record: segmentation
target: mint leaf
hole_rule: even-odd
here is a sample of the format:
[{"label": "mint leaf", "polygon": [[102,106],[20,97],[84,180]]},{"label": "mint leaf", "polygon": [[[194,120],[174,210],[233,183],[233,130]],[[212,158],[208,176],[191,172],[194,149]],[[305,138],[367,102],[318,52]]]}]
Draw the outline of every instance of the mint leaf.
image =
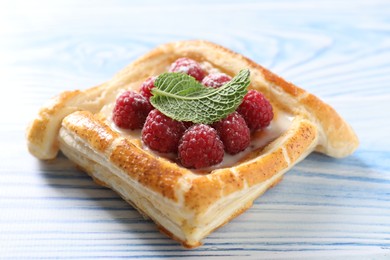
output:
[{"label": "mint leaf", "polygon": [[181,73],[164,73],[159,76],[154,83],[155,87],[151,90],[153,95],[150,100],[153,106],[170,118],[180,121],[190,121],[196,123],[210,124],[220,120],[236,110],[247,92],[247,87],[250,83],[250,73],[248,69],[243,69],[231,81],[218,88],[209,88],[204,86],[189,75]]}]

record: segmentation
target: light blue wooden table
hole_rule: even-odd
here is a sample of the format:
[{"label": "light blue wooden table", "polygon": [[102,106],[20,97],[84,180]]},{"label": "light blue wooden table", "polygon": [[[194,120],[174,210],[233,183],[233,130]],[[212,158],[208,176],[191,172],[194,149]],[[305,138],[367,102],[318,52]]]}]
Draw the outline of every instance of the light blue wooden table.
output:
[{"label": "light blue wooden table", "polygon": [[[121,258],[125,257],[154,258],[240,258],[348,259],[390,259],[390,1],[200,1],[196,3],[145,0],[140,1],[0,1],[0,119],[0,258]],[[247,56],[301,87],[315,94],[334,107],[354,127],[361,141],[359,149],[350,157],[338,160],[314,153],[285,175],[284,180],[255,202],[253,208],[209,236],[202,247],[194,250],[186,250],[157,231],[154,224],[144,219],[131,207],[110,190],[98,186],[64,157],[48,162],[40,162],[27,153],[24,135],[25,127],[46,100],[64,90],[86,88],[108,80],[119,70],[136,58],[159,44],[183,39],[206,39],[223,45]]]}]

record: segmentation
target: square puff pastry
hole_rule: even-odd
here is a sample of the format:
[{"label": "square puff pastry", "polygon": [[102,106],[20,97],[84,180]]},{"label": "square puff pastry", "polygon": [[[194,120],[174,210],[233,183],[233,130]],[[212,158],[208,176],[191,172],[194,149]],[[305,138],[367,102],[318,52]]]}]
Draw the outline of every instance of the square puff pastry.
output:
[{"label": "square puff pastry", "polygon": [[[28,147],[30,152],[39,159],[50,159],[55,158],[59,150],[87,172],[97,183],[111,188],[132,205],[143,215],[152,219],[161,231],[190,248],[199,246],[205,236],[249,208],[255,199],[280,180],[283,174],[314,150],[333,157],[343,157],[352,153],[358,147],[358,139],[349,125],[339,116],[335,110],[313,95],[290,83],[250,60],[221,46],[205,41],[182,41],[159,46],[126,67],[106,83],[86,90],[67,91],[54,98],[42,108],[27,130]],[[165,72],[171,63],[182,56],[196,60],[204,65],[233,76],[245,67],[251,70],[251,83],[249,87],[263,93],[272,103],[275,115],[275,120],[283,114],[288,114],[291,119],[288,127],[267,143],[258,149],[253,149],[238,161],[231,165],[211,168],[206,174],[182,167],[174,161],[159,155],[145,148],[139,137],[126,134],[113,126],[110,113],[105,112],[124,89],[132,89],[138,91],[143,81],[147,78]]]}]

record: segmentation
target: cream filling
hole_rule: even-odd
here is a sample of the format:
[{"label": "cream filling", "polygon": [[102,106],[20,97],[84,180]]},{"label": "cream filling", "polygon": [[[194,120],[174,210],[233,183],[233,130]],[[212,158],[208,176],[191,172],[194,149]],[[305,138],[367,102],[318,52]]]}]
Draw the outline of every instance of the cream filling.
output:
[{"label": "cream filling", "polygon": [[[225,153],[222,162],[218,164],[201,170],[210,171],[221,168],[231,167],[251,153],[254,150],[264,147],[271,142],[283,134],[290,126],[294,118],[293,115],[283,111],[278,111],[268,127],[258,132],[251,138],[251,142],[248,148],[238,154],[232,155]],[[141,139],[141,130],[128,130],[117,127],[112,119],[112,114],[115,104],[115,100],[103,106],[100,112],[105,118],[107,124],[114,130],[123,136],[130,139]],[[177,154],[169,153],[164,154],[154,151],[142,142],[142,148],[155,155],[156,156],[163,157],[172,161],[177,162]],[[206,73],[206,74],[215,73],[221,73],[220,69],[214,68],[212,64],[206,61],[204,61],[199,64]],[[117,97],[127,90],[124,89],[117,94]],[[165,70],[169,71],[169,65]]]},{"label": "cream filling", "polygon": [[[271,122],[269,126],[254,134],[251,138],[251,142],[248,148],[238,154],[232,155],[225,153],[224,157],[222,162],[216,165],[201,170],[211,171],[216,169],[229,167],[233,166],[238,162],[247,156],[253,151],[266,146],[268,144],[283,134],[290,126],[295,117],[293,115],[283,111],[279,111],[279,112],[275,114],[275,118]],[[114,103],[112,103],[107,105],[101,110],[101,114],[105,117],[107,123],[112,129],[120,134],[125,137],[131,139],[137,139],[141,140],[141,130],[128,130],[120,128],[116,126],[112,119],[112,114]],[[177,155],[172,153],[165,153],[165,154],[157,152],[151,149],[146,145],[142,141],[142,148],[147,151],[159,157],[163,157],[172,161],[177,162]]]},{"label": "cream filling", "polygon": [[292,121],[294,120],[294,116],[285,112],[279,112],[271,122],[269,126],[262,130],[254,134],[251,139],[251,142],[248,148],[238,154],[232,155],[225,153],[223,160],[221,163],[211,167],[209,169],[213,170],[214,169],[224,168],[234,166],[238,162],[247,156],[253,151],[258,149],[264,147],[280,136],[286,131],[288,130],[291,125]]}]

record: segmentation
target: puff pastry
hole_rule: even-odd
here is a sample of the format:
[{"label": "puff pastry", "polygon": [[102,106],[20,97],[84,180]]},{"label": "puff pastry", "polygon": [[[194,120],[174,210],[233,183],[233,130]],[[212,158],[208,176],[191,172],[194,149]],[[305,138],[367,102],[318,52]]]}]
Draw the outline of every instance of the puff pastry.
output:
[{"label": "puff pastry", "polygon": [[[146,217],[151,218],[162,232],[179,241],[186,247],[192,248],[201,245],[201,240],[214,230],[223,225],[250,207],[255,199],[280,180],[283,174],[313,151],[320,152],[333,157],[343,157],[351,154],[358,147],[358,139],[351,127],[339,116],[335,110],[310,93],[290,83],[250,60],[221,46],[205,41],[182,41],[159,46],[129,65],[104,84],[85,90],[66,91],[54,98],[40,110],[37,116],[28,127],[27,136],[29,151],[39,159],[50,159],[55,158],[59,150],[88,173],[99,184],[111,188]],[[266,141],[237,160],[208,170],[207,174],[184,168],[170,159],[155,153],[145,148],[136,132],[126,133],[115,128],[110,120],[110,107],[119,93],[125,89],[139,90],[142,82],[147,78],[164,72],[174,60],[181,57],[188,57],[201,63],[207,71],[218,70],[234,77],[242,68],[249,68],[251,72],[251,88],[261,91],[271,101],[275,113],[273,134],[264,139]]]}]

